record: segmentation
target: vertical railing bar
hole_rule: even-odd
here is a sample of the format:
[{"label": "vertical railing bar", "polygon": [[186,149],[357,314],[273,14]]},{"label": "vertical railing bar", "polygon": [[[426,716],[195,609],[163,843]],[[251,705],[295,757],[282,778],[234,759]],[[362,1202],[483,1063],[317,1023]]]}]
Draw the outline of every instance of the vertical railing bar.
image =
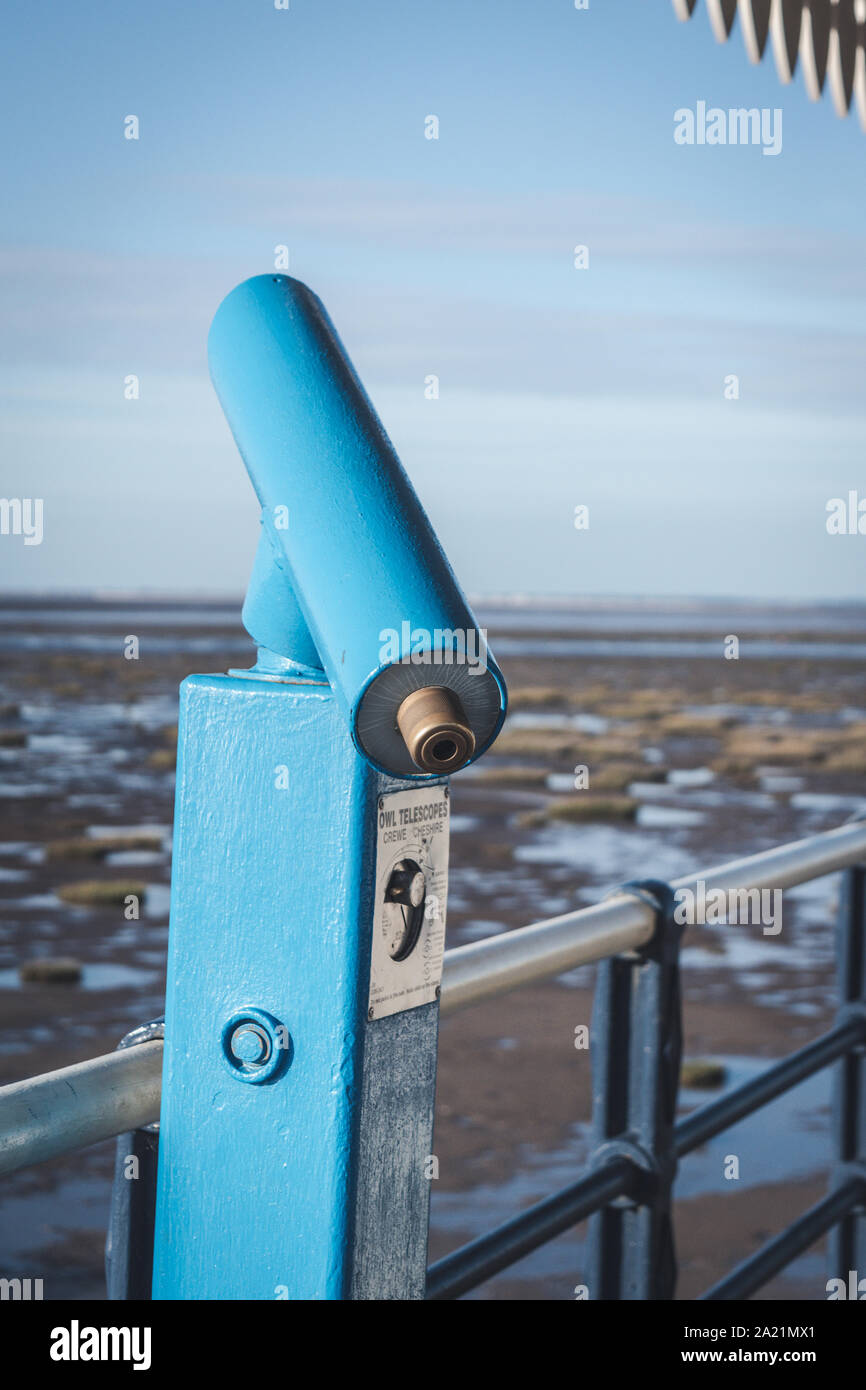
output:
[{"label": "vertical railing bar", "polygon": [[592,1217],[589,1230],[588,1295],[591,1300],[666,1300],[674,1297],[676,1273],[672,1211],[672,1186],[676,1171],[675,1123],[682,1040],[682,1015],[679,970],[679,942],[684,928],[676,922],[674,889],[666,883],[651,880],[627,884],[617,892],[642,899],[656,911],[655,933],[641,951],[604,961],[597,981],[592,1023],[594,1167],[620,1155],[630,1157],[641,1174],[631,1197],[607,1205]]},{"label": "vertical railing bar", "polygon": [[[859,1021],[866,1033],[866,868],[858,866],[847,870],[843,878],[837,927],[837,966],[839,1001],[838,1016],[840,1021]],[[835,1135],[837,1166],[833,1181],[838,1186],[859,1173],[866,1177],[866,1038],[862,1033],[859,1044],[846,1053],[836,1068],[833,1095],[833,1127]],[[849,1210],[834,1230],[828,1243],[828,1278],[841,1279],[847,1288],[850,1273],[855,1271],[855,1284],[866,1272],[866,1214],[861,1206],[860,1210]]]}]

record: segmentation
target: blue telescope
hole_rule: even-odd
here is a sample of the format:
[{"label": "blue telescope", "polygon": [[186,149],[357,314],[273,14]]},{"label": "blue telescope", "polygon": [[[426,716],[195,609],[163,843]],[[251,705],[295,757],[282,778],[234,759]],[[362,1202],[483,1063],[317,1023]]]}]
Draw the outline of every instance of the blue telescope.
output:
[{"label": "blue telescope", "polygon": [[252,277],[232,291],[217,310],[207,348],[212,380],[261,504],[263,532],[244,613],[245,626],[258,644],[298,667],[323,668],[358,750],[375,768],[397,777],[447,776],[481,755],[496,737],[505,715],[505,684],[425,513],[318,297],[307,286],[283,274]]}]

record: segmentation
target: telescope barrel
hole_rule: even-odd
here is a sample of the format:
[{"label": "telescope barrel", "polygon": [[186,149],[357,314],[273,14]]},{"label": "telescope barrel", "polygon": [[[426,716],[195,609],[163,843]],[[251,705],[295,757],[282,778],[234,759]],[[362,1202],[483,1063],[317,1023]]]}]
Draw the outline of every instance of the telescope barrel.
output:
[{"label": "telescope barrel", "polygon": [[[263,528],[285,562],[284,574],[295,595],[283,604],[288,617],[284,647],[302,637],[301,614],[359,751],[376,767],[395,776],[441,775],[458,769],[485,751],[502,726],[506,697],[504,682],[425,513],[319,299],[304,285],[288,276],[271,274],[252,278],[231,291],[216,313],[207,346],[213,383],[263,508]],[[265,536],[257,567],[256,628],[280,636],[279,603],[265,621],[262,606],[279,593],[279,580],[266,574]],[[277,651],[311,665],[309,652]],[[425,700],[410,700],[420,690],[441,692]]]}]

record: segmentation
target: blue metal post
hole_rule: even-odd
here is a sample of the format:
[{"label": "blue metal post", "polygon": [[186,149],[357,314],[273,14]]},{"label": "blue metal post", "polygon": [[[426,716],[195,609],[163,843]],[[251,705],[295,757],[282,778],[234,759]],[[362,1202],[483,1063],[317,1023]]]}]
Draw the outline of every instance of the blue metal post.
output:
[{"label": "blue metal post", "polygon": [[[368,1021],[378,799],[401,785],[382,777],[358,756],[326,683],[252,676],[190,677],[182,691],[154,1284],[154,1298],[317,1299],[367,1296],[353,1288],[362,1149],[376,1148],[376,1180],[387,1189],[375,1231],[364,1230],[375,1261],[393,1238],[401,1245],[398,1288],[392,1262],[368,1296],[422,1297],[425,1275],[427,1180],[424,1161],[431,1148],[436,1003],[400,1016],[409,1022],[375,1058],[377,1037],[395,1028],[392,1017]],[[365,1103],[377,1068],[397,1098],[376,1116]],[[441,801],[441,787],[428,787],[413,796]]]}]

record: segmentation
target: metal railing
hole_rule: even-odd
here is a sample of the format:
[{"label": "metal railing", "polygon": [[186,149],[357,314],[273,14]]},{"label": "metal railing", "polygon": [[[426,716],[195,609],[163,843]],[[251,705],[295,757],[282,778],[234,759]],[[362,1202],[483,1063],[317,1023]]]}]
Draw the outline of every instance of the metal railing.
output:
[{"label": "metal railing", "polygon": [[[710,1300],[747,1297],[825,1233],[833,1231],[830,1267],[839,1274],[866,1266],[866,874],[866,823],[857,822],[674,881],[631,883],[600,904],[446,952],[441,1001],[443,1014],[590,962],[603,962],[596,990],[593,1023],[595,1149],[588,1171],[578,1181],[435,1263],[428,1272],[427,1299],[455,1299],[587,1217],[591,1218],[587,1288],[592,1298],[672,1298],[676,1273],[671,1205],[678,1159],[820,1070],[837,1065],[834,1113],[836,1164],[829,1194],[702,1296]],[[681,1119],[676,1118],[682,1030],[679,973],[680,926],[674,915],[675,891],[703,885],[728,892],[785,888],[847,869],[838,922],[839,1010],[834,1028],[740,1087]],[[124,1050],[0,1089],[0,1175],[145,1126],[158,1120],[162,1042],[148,1040]]]},{"label": "metal railing", "polygon": [[[449,953],[452,1007],[594,960],[604,959],[596,989],[592,1033],[594,1059],[593,1154],[584,1177],[435,1263],[428,1272],[427,1299],[453,1299],[479,1285],[579,1222],[590,1217],[587,1295],[595,1299],[671,1299],[677,1274],[671,1197],[679,1159],[831,1063],[839,1065],[834,1107],[837,1158],[830,1194],[703,1295],[708,1300],[747,1298],[829,1230],[834,1232],[829,1265],[836,1278],[863,1267],[866,1250],[866,875],[866,825],[860,822],[668,884],[651,881],[627,885],[618,895],[595,907]],[[847,872],[838,921],[839,1006],[836,1027],[745,1084],[680,1120],[676,1118],[682,1036],[679,949],[683,928],[675,912],[677,889],[730,892],[787,888],[844,868]]]}]

